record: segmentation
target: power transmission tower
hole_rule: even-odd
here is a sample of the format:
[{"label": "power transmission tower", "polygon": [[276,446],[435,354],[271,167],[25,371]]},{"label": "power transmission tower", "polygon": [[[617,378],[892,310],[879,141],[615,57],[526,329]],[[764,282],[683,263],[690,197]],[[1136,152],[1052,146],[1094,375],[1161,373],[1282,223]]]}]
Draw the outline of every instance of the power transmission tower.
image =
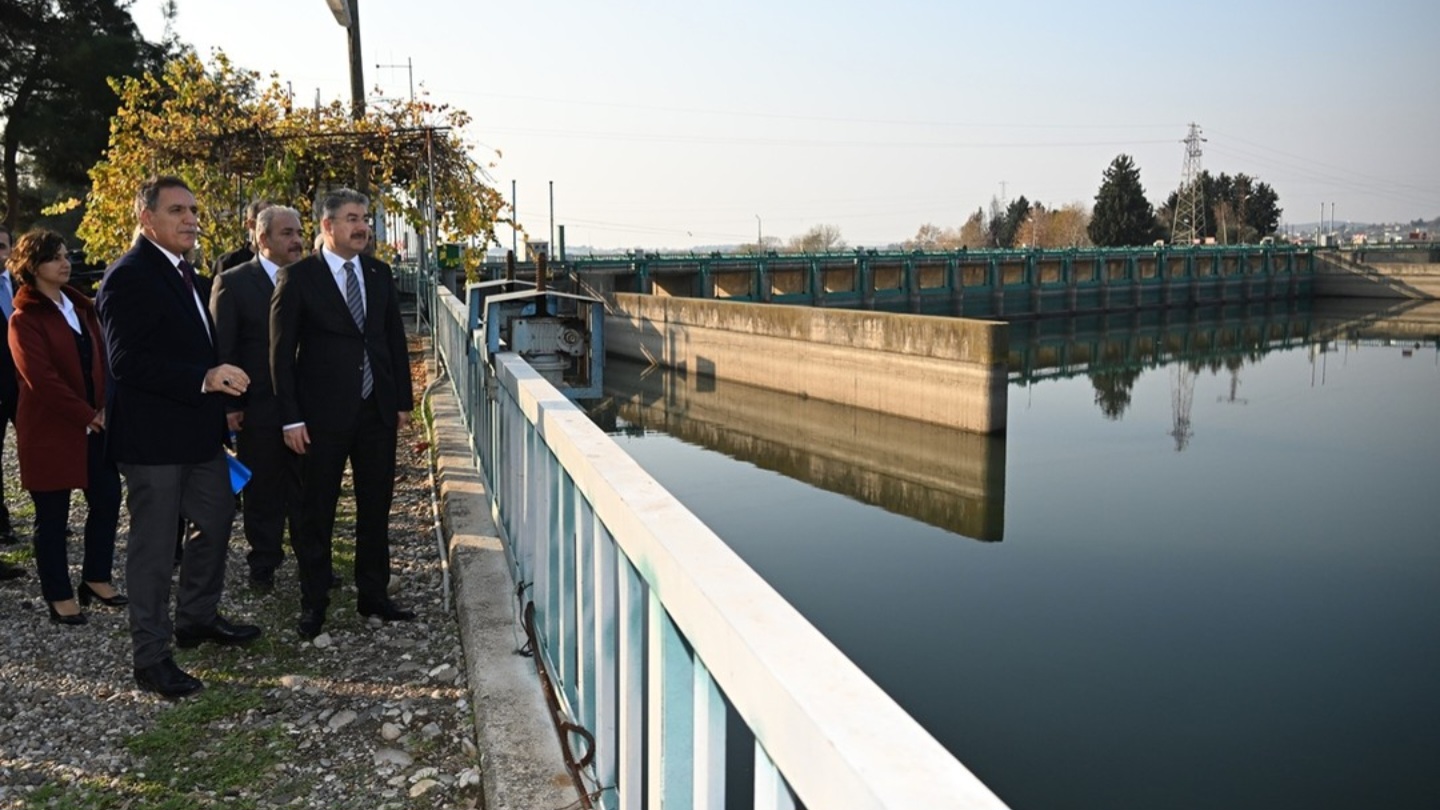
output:
[{"label": "power transmission tower", "polygon": [[1186,154],[1182,172],[1181,184],[1178,194],[1172,222],[1172,244],[1195,244],[1203,237],[1205,229],[1204,222],[1205,203],[1201,181],[1201,143],[1205,141],[1198,124],[1191,123],[1185,140]]},{"label": "power transmission tower", "polygon": [[1195,378],[1194,372],[1185,362],[1177,360],[1171,367],[1173,425],[1171,435],[1174,439],[1176,452],[1184,451],[1193,432],[1191,425],[1191,412],[1193,401]]}]

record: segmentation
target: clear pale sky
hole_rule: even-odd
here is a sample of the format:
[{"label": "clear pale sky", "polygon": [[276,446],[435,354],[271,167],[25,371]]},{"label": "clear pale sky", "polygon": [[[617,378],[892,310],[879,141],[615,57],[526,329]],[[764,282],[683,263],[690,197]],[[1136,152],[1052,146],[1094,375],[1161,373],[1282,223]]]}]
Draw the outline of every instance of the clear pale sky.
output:
[{"label": "clear pale sky", "polygon": [[[1023,4],[848,0],[670,0],[523,0],[501,4],[456,0],[359,0],[366,87],[388,97],[408,94],[407,58],[418,90],[473,114],[467,137],[507,198],[516,182],[519,217],[536,236],[550,231],[549,183],[554,182],[554,213],[569,246],[672,248],[754,241],[758,232],[786,240],[820,223],[838,226],[849,245],[879,246],[912,237],[923,222],[954,228],[995,195],[1059,205],[1092,201],[1105,168],[1119,152],[1134,156],[1150,200],[1158,205],[1179,182],[1188,123],[1202,125],[1206,170],[1253,175],[1275,187],[1284,211],[1282,224],[1313,223],[1321,217],[1374,222],[1440,217],[1440,51],[1434,47],[1440,3],[1390,0],[1363,3],[1218,0],[1206,3],[1038,1]],[[220,47],[238,64],[291,82],[298,99],[349,99],[347,39],[323,0],[179,0],[178,35],[205,57]],[[147,39],[162,37],[161,0],[137,0],[131,10]]]}]

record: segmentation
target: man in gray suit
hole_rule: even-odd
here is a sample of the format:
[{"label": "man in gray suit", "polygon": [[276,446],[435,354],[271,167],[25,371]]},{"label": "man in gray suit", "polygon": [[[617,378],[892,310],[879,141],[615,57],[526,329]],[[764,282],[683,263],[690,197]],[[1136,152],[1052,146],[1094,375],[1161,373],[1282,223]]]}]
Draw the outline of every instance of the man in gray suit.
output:
[{"label": "man in gray suit", "polygon": [[[135,204],[140,233],[131,249],[105,271],[96,302],[105,335],[113,384],[107,390],[106,452],[125,477],[130,518],[126,572],[135,679],[141,688],[173,699],[198,691],[204,685],[176,665],[169,646],[172,632],[179,647],[191,647],[207,641],[224,645],[249,643],[261,634],[257,626],[231,623],[218,613],[234,502],[224,450],[226,435],[225,400],[245,394],[251,378],[241,367],[220,362],[214,343],[214,326],[207,310],[208,280],[197,277],[185,255],[194,248],[198,234],[198,204],[187,184],[176,176],[157,176],[142,183]],[[198,532],[186,541],[172,624],[170,602],[176,526],[181,517],[193,522]]]},{"label": "man in gray suit", "polygon": [[251,241],[259,252],[255,258],[224,271],[215,279],[209,305],[216,324],[217,345],[221,362],[241,366],[251,378],[251,386],[244,396],[227,403],[227,425],[236,438],[237,455],[254,474],[243,496],[244,531],[251,550],[247,555],[250,587],[265,593],[273,589],[274,571],[284,560],[283,540],[287,517],[292,544],[299,524],[300,459],[286,447],[269,368],[271,298],[279,268],[296,262],[305,254],[299,213],[293,208],[267,205],[259,211]]}]

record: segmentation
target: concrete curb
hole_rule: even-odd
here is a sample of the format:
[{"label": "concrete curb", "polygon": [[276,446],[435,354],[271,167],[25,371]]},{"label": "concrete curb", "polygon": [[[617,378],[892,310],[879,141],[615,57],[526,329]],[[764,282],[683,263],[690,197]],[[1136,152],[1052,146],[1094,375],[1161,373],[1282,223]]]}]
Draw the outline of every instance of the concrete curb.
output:
[{"label": "concrete curb", "polygon": [[517,653],[526,641],[514,593],[515,587],[498,533],[490,515],[485,485],[473,458],[456,396],[448,381],[434,387],[431,397],[437,465],[436,475],[460,633],[471,695],[486,810],[535,810],[575,806],[577,798],[532,660]]}]

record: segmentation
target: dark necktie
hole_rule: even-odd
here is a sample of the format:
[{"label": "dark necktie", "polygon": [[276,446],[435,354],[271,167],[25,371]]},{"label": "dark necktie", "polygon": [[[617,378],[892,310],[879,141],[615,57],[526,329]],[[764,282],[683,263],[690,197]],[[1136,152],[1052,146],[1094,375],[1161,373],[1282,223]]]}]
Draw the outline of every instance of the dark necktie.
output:
[{"label": "dark necktie", "polygon": [[[365,314],[363,301],[353,262],[347,261],[342,265],[346,275],[346,302],[353,319],[363,335],[365,328]],[[373,376],[367,350],[363,354],[362,375],[362,399],[368,398],[373,390]]]},{"label": "dark necktie", "polygon": [[187,261],[183,259],[179,263],[178,267],[188,291],[192,294],[192,298],[195,294],[195,272],[193,266]]},{"label": "dark necktie", "polygon": [[[190,294],[191,300],[199,304],[199,299],[196,293],[196,278],[194,268],[188,261],[182,259],[177,266],[180,271],[186,287]],[[197,314],[201,319],[208,336],[210,336],[213,344],[213,337],[210,332],[210,326],[206,317],[203,313],[197,311]]]}]

